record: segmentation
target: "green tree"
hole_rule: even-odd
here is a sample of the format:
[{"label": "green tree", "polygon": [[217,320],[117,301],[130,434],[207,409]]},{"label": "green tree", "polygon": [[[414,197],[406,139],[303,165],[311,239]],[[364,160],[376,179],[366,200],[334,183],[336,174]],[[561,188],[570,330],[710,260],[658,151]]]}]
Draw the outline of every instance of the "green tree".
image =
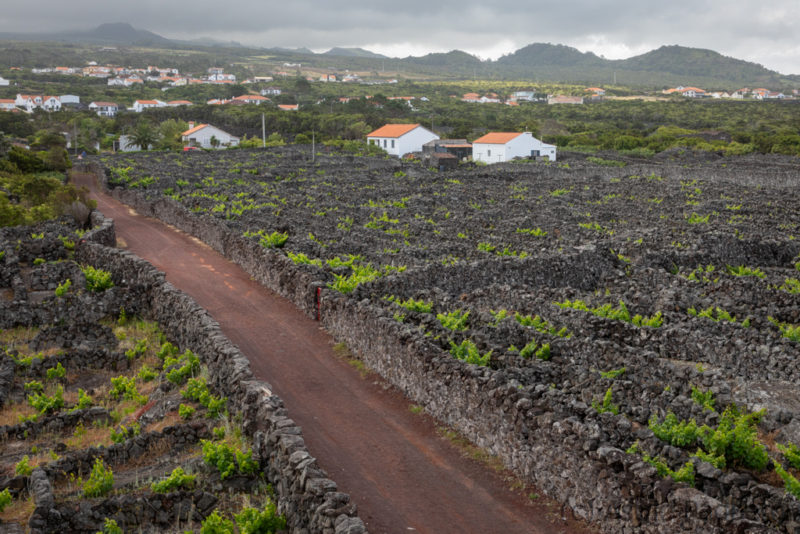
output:
[{"label": "green tree", "polygon": [[158,147],[162,149],[171,150],[179,150],[183,145],[181,134],[189,128],[187,123],[178,119],[168,119],[159,125],[159,138]]},{"label": "green tree", "polygon": [[145,151],[159,142],[159,134],[158,132],[149,121],[140,121],[130,136],[131,142],[134,145],[138,146],[141,150]]}]

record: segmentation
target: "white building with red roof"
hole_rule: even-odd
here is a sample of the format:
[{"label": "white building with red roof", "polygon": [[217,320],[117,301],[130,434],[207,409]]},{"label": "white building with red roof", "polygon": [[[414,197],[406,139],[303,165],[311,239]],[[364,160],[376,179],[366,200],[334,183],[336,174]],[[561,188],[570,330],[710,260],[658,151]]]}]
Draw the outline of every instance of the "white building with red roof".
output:
[{"label": "white building with red roof", "polygon": [[200,124],[195,126],[190,122],[190,129],[181,133],[183,142],[190,146],[206,148],[224,148],[238,145],[240,140],[239,138],[209,124]]},{"label": "white building with red roof", "polygon": [[406,154],[414,152],[421,152],[424,144],[439,138],[439,136],[418,124],[388,124],[367,135],[367,143],[377,145],[389,154],[401,157]]},{"label": "white building with red roof", "polygon": [[268,102],[270,99],[260,95],[247,94],[245,95],[241,95],[233,98],[231,103],[254,104],[258,105],[264,102]]},{"label": "white building with red roof", "polygon": [[15,110],[16,108],[15,100],[13,99],[0,99],[0,110],[9,111]]},{"label": "white building with red roof", "polygon": [[165,107],[167,104],[164,102],[157,100],[136,100],[132,106],[132,110],[138,113],[142,112],[146,109],[152,108]]},{"label": "white building with red roof", "polygon": [[500,163],[509,161],[515,158],[523,158],[546,157],[551,161],[556,161],[556,146],[544,143],[537,139],[529,132],[518,133],[514,132],[491,132],[475,140],[472,145],[473,155],[473,161],[478,161],[486,163]]}]

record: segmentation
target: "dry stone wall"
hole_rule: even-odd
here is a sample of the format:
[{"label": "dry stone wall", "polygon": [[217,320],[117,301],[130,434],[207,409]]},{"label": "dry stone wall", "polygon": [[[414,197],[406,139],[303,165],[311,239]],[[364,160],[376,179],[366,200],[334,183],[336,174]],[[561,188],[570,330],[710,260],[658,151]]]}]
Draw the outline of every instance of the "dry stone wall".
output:
[{"label": "dry stone wall", "polygon": [[[138,313],[159,323],[168,337],[181,346],[191,349],[209,368],[209,385],[228,397],[232,411],[242,411],[244,429],[255,441],[254,451],[265,467],[265,477],[274,486],[279,513],[286,514],[292,532],[346,532],[352,534],[367,532],[357,514],[357,508],[348,495],[337,490],[336,483],[327,476],[307,450],[299,428],[290,418],[280,398],[273,394],[269,384],[255,379],[245,356],[223,335],[217,322],[189,297],[164,280],[164,275],[146,262],[125,251],[92,242],[93,235],[88,234],[76,250],[76,259],[112,272],[116,281],[125,280],[128,285],[138,289],[137,299],[144,304]],[[102,230],[96,234],[103,243],[113,243],[113,229],[108,221],[98,221]]]}]

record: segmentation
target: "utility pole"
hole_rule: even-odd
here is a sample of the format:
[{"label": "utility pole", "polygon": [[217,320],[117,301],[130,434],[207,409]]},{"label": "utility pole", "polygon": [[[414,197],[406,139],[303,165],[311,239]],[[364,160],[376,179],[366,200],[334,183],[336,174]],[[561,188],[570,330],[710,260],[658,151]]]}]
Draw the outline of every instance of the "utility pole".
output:
[{"label": "utility pole", "polygon": [[262,113],[262,148],[266,148],[265,133],[265,116],[263,112]]},{"label": "utility pole", "polygon": [[316,131],[312,130],[312,163],[316,162],[315,161],[315,132]]}]

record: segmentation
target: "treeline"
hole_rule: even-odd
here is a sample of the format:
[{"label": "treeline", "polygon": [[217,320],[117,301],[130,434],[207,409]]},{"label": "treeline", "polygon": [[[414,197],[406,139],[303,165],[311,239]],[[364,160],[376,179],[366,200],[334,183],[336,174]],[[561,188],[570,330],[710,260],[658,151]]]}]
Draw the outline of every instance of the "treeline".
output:
[{"label": "treeline", "polygon": [[9,139],[0,132],[0,226],[27,225],[55,218],[64,215],[70,215],[80,222],[86,223],[91,208],[95,207],[95,201],[88,199],[87,192],[65,182],[65,171],[72,165],[64,147],[64,138],[54,132],[43,131],[29,149],[13,145]]},{"label": "treeline", "polygon": [[[600,150],[630,151],[647,156],[675,147],[688,147],[731,154],[743,154],[752,152],[800,155],[800,101],[753,102],[694,100],[678,98],[662,101],[624,100],[588,101],[583,105],[548,105],[542,102],[526,103],[514,107],[501,104],[478,104],[461,102],[461,96],[470,90],[483,94],[494,92],[505,98],[515,91],[534,88],[523,83],[485,81],[476,84],[458,83],[404,83],[388,86],[352,86],[341,84],[311,84],[301,78],[280,81],[284,93],[264,105],[204,105],[208,98],[227,98],[248,92],[248,86],[195,86],[156,92],[164,99],[186,99],[197,103],[189,107],[149,109],[143,113],[122,112],[114,119],[101,118],[89,112],[62,111],[57,113],[37,112],[31,115],[0,112],[0,130],[17,137],[31,140],[43,130],[77,133],[78,149],[90,152],[112,148],[114,140],[122,134],[133,135],[140,129],[154,131],[159,135],[154,148],[180,148],[180,129],[190,122],[212,124],[237,136],[260,137],[263,113],[268,135],[275,134],[289,143],[302,134],[301,140],[315,137],[318,141],[363,140],[366,134],[388,122],[418,122],[443,137],[474,139],[489,131],[527,131],[562,148],[587,151]],[[551,85],[536,88],[537,94],[578,92],[579,86]],[[299,111],[284,111],[276,108],[275,103],[299,103]],[[416,96],[415,101],[393,100],[390,96]],[[339,100],[348,91],[357,94],[346,101]],[[622,94],[625,88],[611,88]]]}]

